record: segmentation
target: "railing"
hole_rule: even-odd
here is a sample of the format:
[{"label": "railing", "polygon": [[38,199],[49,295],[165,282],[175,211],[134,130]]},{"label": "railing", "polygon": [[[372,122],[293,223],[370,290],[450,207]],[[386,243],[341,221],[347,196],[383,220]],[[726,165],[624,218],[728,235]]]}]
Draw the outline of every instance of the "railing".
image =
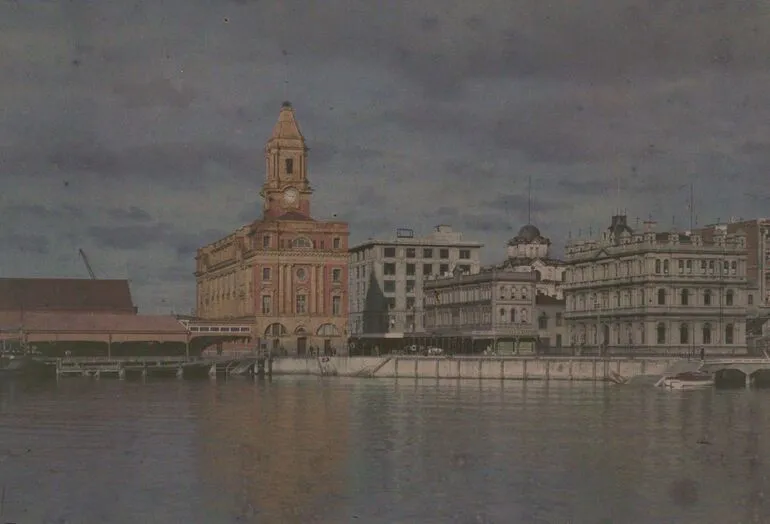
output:
[{"label": "railing", "polygon": [[139,356],[135,357],[127,356],[123,356],[109,357],[104,356],[100,357],[66,357],[51,359],[67,363],[96,364],[118,362],[129,362],[136,363],[155,362],[180,363],[189,361],[194,359],[183,356]]}]

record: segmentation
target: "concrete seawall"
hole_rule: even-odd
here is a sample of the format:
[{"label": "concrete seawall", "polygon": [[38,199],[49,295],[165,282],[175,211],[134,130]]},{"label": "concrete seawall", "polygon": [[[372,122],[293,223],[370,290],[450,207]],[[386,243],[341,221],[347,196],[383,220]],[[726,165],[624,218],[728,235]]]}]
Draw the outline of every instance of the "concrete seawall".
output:
[{"label": "concrete seawall", "polygon": [[391,378],[482,379],[607,381],[617,377],[625,379],[645,375],[661,375],[680,359],[660,357],[619,358],[565,357],[426,357],[385,356],[379,357],[280,358],[273,361],[272,368],[273,375],[328,375]]}]

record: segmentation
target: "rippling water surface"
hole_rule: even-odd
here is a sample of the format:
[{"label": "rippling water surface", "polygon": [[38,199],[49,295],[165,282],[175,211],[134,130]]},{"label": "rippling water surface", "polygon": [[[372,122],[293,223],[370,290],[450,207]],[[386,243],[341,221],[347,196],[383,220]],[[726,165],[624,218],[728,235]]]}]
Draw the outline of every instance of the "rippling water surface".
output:
[{"label": "rippling water surface", "polygon": [[33,523],[347,523],[664,523],[769,522],[770,504],[766,500],[770,455],[765,441],[770,435],[770,392],[741,390],[673,392],[642,386],[612,387],[590,384],[457,381],[406,381],[283,377],[268,381],[235,380],[215,382],[161,380],[145,382],[75,379],[46,384],[0,383],[0,522]]}]

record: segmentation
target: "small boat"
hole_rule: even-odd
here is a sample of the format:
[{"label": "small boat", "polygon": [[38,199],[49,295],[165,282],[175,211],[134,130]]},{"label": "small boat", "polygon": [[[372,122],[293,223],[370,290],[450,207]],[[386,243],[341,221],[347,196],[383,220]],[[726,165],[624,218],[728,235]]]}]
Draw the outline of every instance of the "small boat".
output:
[{"label": "small boat", "polygon": [[690,389],[710,387],[714,385],[714,375],[700,371],[689,371],[667,376],[663,376],[655,386],[671,389]]}]

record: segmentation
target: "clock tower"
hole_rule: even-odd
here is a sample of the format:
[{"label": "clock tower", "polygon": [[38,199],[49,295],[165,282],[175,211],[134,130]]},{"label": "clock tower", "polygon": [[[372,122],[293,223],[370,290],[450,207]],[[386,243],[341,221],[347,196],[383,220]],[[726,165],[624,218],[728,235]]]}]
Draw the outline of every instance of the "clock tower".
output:
[{"label": "clock tower", "polygon": [[265,148],[266,168],[266,179],[260,194],[264,200],[264,218],[275,218],[288,213],[295,213],[310,218],[310,196],[312,192],[307,176],[307,154],[308,150],[294,115],[294,110],[289,102],[283,102],[278,119]]}]

